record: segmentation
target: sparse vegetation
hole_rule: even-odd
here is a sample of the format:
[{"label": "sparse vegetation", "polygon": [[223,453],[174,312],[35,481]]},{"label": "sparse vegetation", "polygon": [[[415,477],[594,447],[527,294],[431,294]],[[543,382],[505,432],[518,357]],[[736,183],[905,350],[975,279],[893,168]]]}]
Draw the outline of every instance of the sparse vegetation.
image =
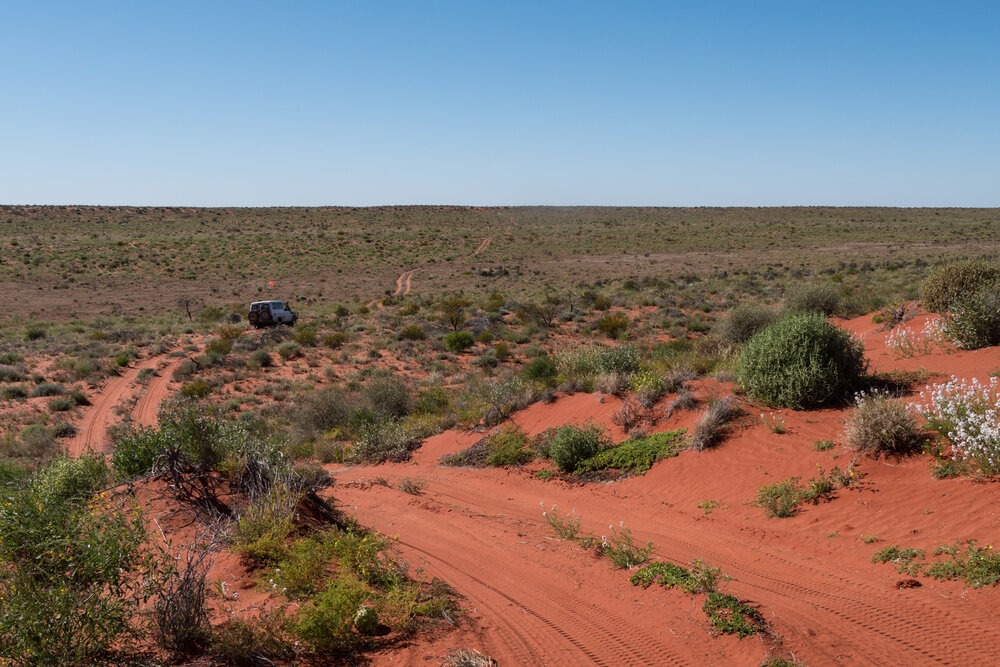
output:
[{"label": "sparse vegetation", "polygon": [[923,435],[915,417],[903,402],[884,393],[858,393],[855,400],[855,408],[847,424],[846,439],[848,446],[861,453],[876,457],[885,456],[902,456],[920,451],[923,443]]}]

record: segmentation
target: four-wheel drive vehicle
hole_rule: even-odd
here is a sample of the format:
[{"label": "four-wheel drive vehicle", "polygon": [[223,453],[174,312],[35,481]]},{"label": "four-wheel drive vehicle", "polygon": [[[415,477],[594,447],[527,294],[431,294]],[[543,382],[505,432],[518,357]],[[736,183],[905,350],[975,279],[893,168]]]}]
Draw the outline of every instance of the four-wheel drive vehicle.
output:
[{"label": "four-wheel drive vehicle", "polygon": [[248,315],[248,319],[251,325],[255,327],[261,327],[272,326],[280,324],[292,325],[296,322],[298,315],[288,307],[286,303],[281,301],[261,301],[252,303]]}]

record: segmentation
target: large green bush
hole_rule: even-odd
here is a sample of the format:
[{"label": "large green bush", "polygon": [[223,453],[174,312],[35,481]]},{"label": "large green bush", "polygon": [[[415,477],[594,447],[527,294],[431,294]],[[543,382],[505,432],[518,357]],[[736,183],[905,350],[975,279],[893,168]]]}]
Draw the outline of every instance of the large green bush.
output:
[{"label": "large green bush", "polygon": [[789,291],[785,297],[785,304],[787,311],[795,313],[820,313],[824,315],[831,315],[837,312],[841,305],[842,296],[837,287],[829,283],[819,283],[798,287]]},{"label": "large green bush", "polygon": [[858,386],[867,369],[862,344],[846,332],[831,324],[819,313],[791,315],[756,334],[748,343],[740,357],[738,372],[738,381],[748,395],[768,405],[801,409],[817,407],[833,401],[847,398]]},{"label": "large green bush", "polygon": [[935,268],[922,285],[921,296],[922,305],[927,311],[942,313],[950,310],[956,301],[978,292],[987,286],[996,284],[1000,279],[1000,265],[989,261],[976,259],[955,262]]},{"label": "large green bush", "polygon": [[444,335],[443,342],[447,350],[453,352],[461,352],[475,344],[475,338],[471,333],[466,331],[454,331]]}]

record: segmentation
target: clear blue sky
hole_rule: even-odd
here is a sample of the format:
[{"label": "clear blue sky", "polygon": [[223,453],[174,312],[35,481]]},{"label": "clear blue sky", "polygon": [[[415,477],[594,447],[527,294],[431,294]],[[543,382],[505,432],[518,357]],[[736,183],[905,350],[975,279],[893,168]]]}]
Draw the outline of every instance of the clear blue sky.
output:
[{"label": "clear blue sky", "polygon": [[776,1],[557,2],[508,0],[295,2],[9,0],[0,5],[0,203],[236,206],[417,204],[796,205],[1000,206],[1000,2],[798,0]]}]

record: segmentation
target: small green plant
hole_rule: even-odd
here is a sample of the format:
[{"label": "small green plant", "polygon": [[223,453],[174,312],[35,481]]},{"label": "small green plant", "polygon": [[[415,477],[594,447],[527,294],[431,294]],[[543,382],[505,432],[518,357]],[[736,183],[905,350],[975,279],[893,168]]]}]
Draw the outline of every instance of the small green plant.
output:
[{"label": "small green plant", "polygon": [[872,558],[872,563],[892,563],[896,565],[897,572],[901,574],[907,574],[913,576],[920,574],[922,570],[922,565],[914,561],[925,559],[925,551],[920,549],[899,547],[898,545],[892,545],[877,552]]},{"label": "small green plant", "polygon": [[766,622],[758,609],[754,608],[734,596],[714,592],[710,592],[703,606],[703,611],[707,614],[710,624],[719,632],[726,634],[735,634],[741,638],[764,632],[767,628]]},{"label": "small green plant", "polygon": [[785,518],[793,516],[797,513],[799,504],[802,499],[802,489],[796,476],[776,483],[759,488],[754,505],[763,508],[767,516],[773,518]]},{"label": "small green plant", "polygon": [[553,505],[550,510],[543,510],[543,516],[548,524],[560,539],[569,540],[575,540],[580,533],[582,524],[582,518],[573,510],[568,515],[564,515],[559,512],[557,506]]},{"label": "small green plant", "polygon": [[678,587],[682,588],[691,581],[690,573],[683,567],[672,563],[654,562],[640,567],[630,578],[632,585],[647,588],[654,584],[669,588]]},{"label": "small green plant", "polygon": [[630,570],[647,562],[653,550],[653,543],[648,541],[644,544],[640,544],[635,541],[630,529],[621,524],[617,527],[612,526],[608,535],[602,536],[601,545],[601,553],[613,563],[617,568]]},{"label": "small green plant", "polygon": [[934,555],[947,555],[951,557],[952,561],[940,561],[932,564],[927,570],[927,575],[938,580],[961,579],[974,588],[992,586],[1000,582],[1000,554],[996,553],[992,545],[978,546],[975,541],[970,540],[965,543],[965,552],[961,548],[961,544],[949,547],[939,548]]},{"label": "small green plant", "polygon": [[812,443],[812,446],[815,451],[828,451],[833,449],[835,445],[832,440],[817,440]]},{"label": "small green plant", "polygon": [[881,538],[877,535],[871,534],[862,534],[859,538],[863,543],[867,544],[871,544],[880,541]]},{"label": "small green plant", "polygon": [[773,412],[766,413],[761,413],[760,418],[762,422],[772,433],[779,434],[784,434],[786,431],[784,420],[781,415]]},{"label": "small green plant", "polygon": [[401,492],[411,495],[421,495],[426,486],[426,482],[419,480],[415,480],[408,478],[403,478],[399,481],[398,488]]},{"label": "small green plant", "polygon": [[702,510],[705,515],[709,515],[715,510],[723,507],[719,501],[712,499],[708,499],[697,504],[697,507]]}]

